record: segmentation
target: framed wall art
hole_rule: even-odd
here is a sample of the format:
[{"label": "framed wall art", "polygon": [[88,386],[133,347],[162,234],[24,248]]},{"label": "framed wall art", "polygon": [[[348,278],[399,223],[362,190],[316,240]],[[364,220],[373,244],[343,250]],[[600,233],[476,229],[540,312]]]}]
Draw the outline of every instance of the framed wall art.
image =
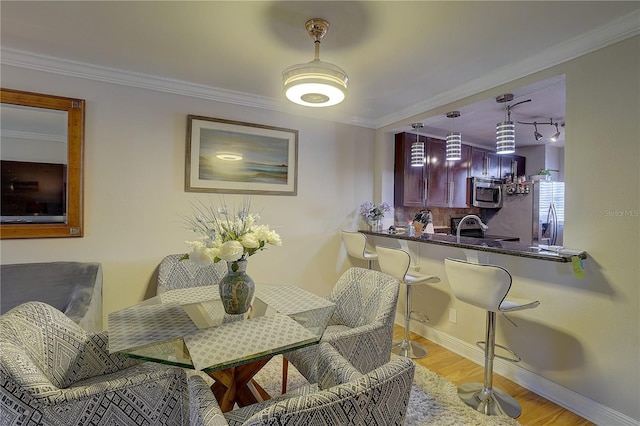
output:
[{"label": "framed wall art", "polygon": [[277,195],[297,195],[297,165],[298,131],[294,130],[251,123],[188,115],[185,175],[185,192],[206,192]]}]

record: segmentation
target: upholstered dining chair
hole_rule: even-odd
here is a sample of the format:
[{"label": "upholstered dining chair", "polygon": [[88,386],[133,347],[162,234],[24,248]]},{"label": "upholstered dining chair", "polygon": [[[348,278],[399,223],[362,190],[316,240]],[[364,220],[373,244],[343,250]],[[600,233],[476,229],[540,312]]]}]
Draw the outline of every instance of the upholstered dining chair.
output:
[{"label": "upholstered dining chair", "polygon": [[207,285],[217,285],[222,278],[227,274],[227,267],[226,262],[219,262],[203,267],[199,266],[190,259],[180,260],[183,256],[182,254],[174,254],[164,257],[160,263],[158,272],[157,289],[158,294],[170,290]]},{"label": "upholstered dining chair", "polygon": [[[353,267],[343,273],[326,299],[335,303],[336,307],[320,342],[329,343],[361,373],[366,373],[386,363],[390,360],[395,315],[399,289],[399,280],[389,275],[375,270]],[[318,344],[284,354],[285,359],[292,363],[310,383],[317,383],[317,371]]]},{"label": "upholstered dining chair", "polygon": [[191,415],[195,418],[205,414],[190,412],[190,404],[194,410],[206,408],[197,394],[189,395],[186,370],[147,362],[142,362],[109,353],[107,349],[108,339],[106,332],[94,333],[87,332],[57,309],[42,302],[26,302],[0,316],[0,422],[3,426],[16,425],[142,425],[188,425]]},{"label": "upholstered dining chair", "polygon": [[366,374],[361,373],[330,344],[322,343],[318,346],[318,383],[291,392],[260,403],[243,407],[223,414],[219,408],[205,381],[199,376],[193,376],[188,385],[194,389],[194,393],[202,395],[209,400],[201,400],[204,406],[199,410],[193,410],[192,425],[205,425],[256,426],[260,425],[315,426],[355,425],[359,426],[380,425],[403,425],[406,414],[415,368],[414,362],[407,358],[398,358],[388,362]]}]

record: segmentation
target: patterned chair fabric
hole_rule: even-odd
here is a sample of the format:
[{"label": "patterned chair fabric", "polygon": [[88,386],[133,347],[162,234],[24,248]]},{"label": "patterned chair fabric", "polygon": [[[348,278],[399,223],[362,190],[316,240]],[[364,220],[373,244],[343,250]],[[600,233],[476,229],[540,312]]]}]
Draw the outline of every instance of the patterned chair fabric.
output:
[{"label": "patterned chair fabric", "polygon": [[107,352],[108,337],[106,333],[88,333],[57,309],[42,302],[28,302],[16,307],[0,317],[0,425],[188,425],[190,415],[197,417],[198,413],[190,413],[188,408],[204,406],[195,394],[190,402],[185,370],[149,363],[144,363]]},{"label": "patterned chair fabric", "polygon": [[235,426],[280,425],[294,426],[349,425],[367,426],[374,425],[403,425],[408,404],[415,367],[413,361],[407,358],[397,358],[363,375],[330,344],[320,343],[319,349],[318,375],[324,379],[318,385],[320,390],[311,393],[298,391],[283,395],[262,403],[250,405],[224,414],[228,425]]},{"label": "patterned chair fabric", "polygon": [[159,266],[157,288],[157,294],[170,290],[207,285],[216,285],[227,273],[227,267],[226,262],[219,262],[203,267],[199,266],[194,262],[188,259],[180,261],[182,254],[173,254],[165,257],[161,262]]},{"label": "patterned chair fabric", "polygon": [[[391,352],[394,322],[399,288],[398,280],[381,272],[352,266],[341,276],[332,291],[326,298],[336,304],[335,310],[322,337],[321,342],[329,343],[361,373],[367,373],[389,361]],[[310,383],[317,383],[317,366],[318,344],[306,348],[290,352],[285,355],[286,359],[293,364]]]}]

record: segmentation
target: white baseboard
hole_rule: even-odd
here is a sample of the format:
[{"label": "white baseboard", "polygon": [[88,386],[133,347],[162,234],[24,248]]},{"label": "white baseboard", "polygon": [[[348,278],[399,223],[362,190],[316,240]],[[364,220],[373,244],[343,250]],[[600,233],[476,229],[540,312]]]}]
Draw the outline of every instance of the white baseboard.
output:
[{"label": "white baseboard", "polygon": [[[494,363],[494,372],[572,412],[598,425],[617,426],[640,426],[640,422],[584,396],[521,367],[517,364],[495,358]],[[429,326],[418,324],[412,331],[441,346],[482,366],[484,365],[484,353],[474,345],[460,340]],[[398,319],[402,318],[398,314]]]}]

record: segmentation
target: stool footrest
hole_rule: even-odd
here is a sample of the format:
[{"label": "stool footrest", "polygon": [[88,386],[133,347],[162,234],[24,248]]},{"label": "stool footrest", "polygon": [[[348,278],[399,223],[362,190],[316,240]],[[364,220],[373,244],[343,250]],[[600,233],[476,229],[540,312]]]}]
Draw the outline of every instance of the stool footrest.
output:
[{"label": "stool footrest", "polygon": [[422,323],[426,323],[430,320],[429,319],[427,315],[421,312],[417,311],[411,311],[409,315],[410,320],[413,320]]},{"label": "stool footrest", "polygon": [[[494,357],[511,362],[520,362],[522,358],[513,351],[506,347],[495,343],[495,347],[503,350],[507,352],[512,355],[512,357],[504,356],[494,353]],[[485,351],[486,341],[479,341],[475,343],[479,348]]]}]

